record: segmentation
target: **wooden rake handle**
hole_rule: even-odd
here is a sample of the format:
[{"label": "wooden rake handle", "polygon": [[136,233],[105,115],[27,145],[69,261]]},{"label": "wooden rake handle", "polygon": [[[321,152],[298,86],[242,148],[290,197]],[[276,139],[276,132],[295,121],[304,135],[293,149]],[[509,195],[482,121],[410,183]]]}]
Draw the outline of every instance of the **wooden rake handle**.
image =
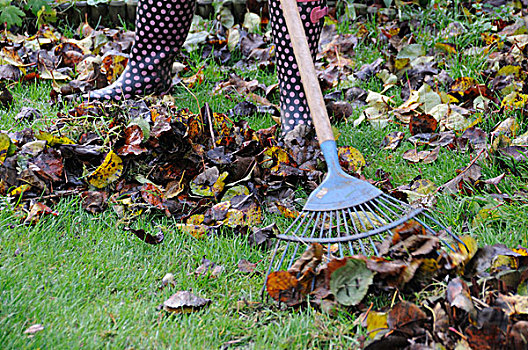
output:
[{"label": "wooden rake handle", "polygon": [[284,16],[292,44],[294,53],[296,59],[311,115],[315,128],[319,143],[320,144],[326,141],[335,140],[317,76],[301,18],[298,9],[296,0],[280,0]]}]

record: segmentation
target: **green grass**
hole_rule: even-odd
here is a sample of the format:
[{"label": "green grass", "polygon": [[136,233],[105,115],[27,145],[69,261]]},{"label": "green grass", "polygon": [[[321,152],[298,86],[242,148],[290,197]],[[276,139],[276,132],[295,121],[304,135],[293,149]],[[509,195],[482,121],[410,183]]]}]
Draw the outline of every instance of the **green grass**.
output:
[{"label": "green grass", "polygon": [[[349,349],[358,347],[360,337],[366,331],[358,325],[357,314],[344,308],[332,316],[313,309],[285,310],[267,300],[262,305],[260,292],[271,253],[250,247],[245,239],[226,230],[204,239],[197,239],[173,229],[174,220],[147,212],[131,225],[154,233],[161,225],[165,230],[165,241],[158,246],[146,245],[124,229],[116,214],[110,209],[99,215],[88,214],[81,207],[77,198],[67,198],[54,205],[59,215],[43,217],[35,226],[23,225],[10,205],[0,202],[0,344],[3,349],[40,348],[44,349],[97,348],[139,349],[162,348],[219,348],[231,341],[234,347],[254,349]],[[504,243],[511,247],[528,244],[528,205],[514,202],[500,205],[485,191],[477,188],[472,195],[438,195],[436,215],[440,221],[459,233],[467,229],[482,244]],[[456,176],[455,169],[464,168],[471,160],[470,153],[442,149],[437,161],[431,164],[411,164],[402,159],[403,152],[415,146],[405,141],[395,152],[380,149],[381,142],[388,132],[407,129],[395,123],[381,130],[365,122],[357,128],[345,123],[338,126],[341,133],[339,144],[355,146],[365,157],[368,165],[364,171],[365,177],[376,179],[377,168],[391,173],[394,187],[406,184],[419,175],[440,185]],[[16,84],[11,87],[16,102],[8,109],[0,110],[0,130],[20,130],[26,127],[41,128],[51,125],[59,112],[66,113],[70,105],[49,105],[50,83]],[[215,84],[228,78],[229,72],[222,70],[212,59],[202,60],[200,52],[190,54],[190,76],[203,67],[204,83],[190,90],[200,103],[208,102],[214,112],[226,112],[246,97],[234,95],[210,95]],[[461,21],[469,31],[455,44],[466,47],[478,44],[479,31],[490,19],[483,18],[476,22],[458,14],[447,11],[426,9],[423,13],[423,26],[414,29],[416,40],[433,49],[431,26],[441,29],[454,20]],[[209,307],[194,313],[169,316],[157,307],[177,290],[189,290],[202,297],[213,299]],[[365,24],[370,36],[359,42],[354,59],[356,67],[375,61],[387,47],[386,43],[371,41],[380,34],[374,17]],[[446,56],[445,64],[451,77],[469,76],[480,79],[480,72],[486,63],[485,58],[475,60],[460,55]],[[526,188],[527,169],[522,166],[497,186],[501,192],[512,196]],[[226,268],[218,277],[192,275],[204,257]],[[183,86],[177,86],[174,93],[175,105],[198,112],[198,105]],[[14,117],[22,107],[35,107],[43,113],[41,120],[14,122]],[[267,85],[277,82],[274,73],[256,71],[236,72],[246,79],[256,79]],[[259,273],[247,276],[237,271],[237,264],[242,258],[257,263]],[[481,163],[485,180],[507,171],[497,163]],[[359,84],[362,88],[380,92],[383,84],[375,77]],[[487,116],[481,126],[488,133],[505,115]],[[257,117],[249,119],[254,128],[273,125],[270,117]],[[161,280],[166,273],[174,273],[176,286],[161,288]],[[30,325],[41,323],[46,329],[30,337],[23,333]],[[339,31],[354,33],[357,29],[352,22],[340,22]],[[372,297],[375,307],[386,305],[387,297]],[[527,130],[522,113],[514,112],[514,116],[521,122],[521,133]],[[386,93],[394,96],[397,104],[401,103],[399,87]],[[266,214],[264,224],[285,220]],[[405,8],[403,18],[417,13]]]}]

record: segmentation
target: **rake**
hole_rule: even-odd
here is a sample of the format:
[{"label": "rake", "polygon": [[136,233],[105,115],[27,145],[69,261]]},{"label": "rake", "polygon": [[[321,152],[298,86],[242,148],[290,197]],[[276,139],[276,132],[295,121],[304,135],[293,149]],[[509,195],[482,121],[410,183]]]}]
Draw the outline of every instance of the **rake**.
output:
[{"label": "rake", "polygon": [[[311,55],[295,0],[281,0],[281,4],[313,122],[321,149],[327,165],[327,175],[321,184],[311,193],[301,213],[287,229],[284,233],[276,236],[277,240],[265,281],[270,273],[284,268],[289,269],[301,254],[298,247],[318,243],[326,248],[327,259],[360,253],[364,255],[380,255],[376,244],[388,234],[392,235],[395,228],[413,219],[432,235],[439,236],[438,231],[445,231],[447,236],[464,245],[460,239],[431,216],[423,209],[416,209],[407,204],[387,195],[371,184],[346,174],[340,167],[336,144]],[[441,238],[442,243],[455,250],[448,242]]]}]

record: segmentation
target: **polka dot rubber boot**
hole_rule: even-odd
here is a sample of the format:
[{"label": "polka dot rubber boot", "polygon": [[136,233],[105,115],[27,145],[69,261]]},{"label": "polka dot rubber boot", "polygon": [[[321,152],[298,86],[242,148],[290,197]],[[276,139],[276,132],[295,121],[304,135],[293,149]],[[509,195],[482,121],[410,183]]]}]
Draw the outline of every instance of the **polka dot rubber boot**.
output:
[{"label": "polka dot rubber boot", "polygon": [[[294,129],[296,125],[306,124],[311,125],[311,119],[300,75],[287,29],[280,4],[280,0],[269,0],[270,19],[272,26],[272,32],[273,38],[276,48],[276,62],[280,93],[281,121],[282,134],[284,135]],[[301,18],[304,24],[305,32],[307,37],[313,60],[315,60],[324,17],[328,12],[326,5],[326,0],[304,1],[298,0],[297,4]]]},{"label": "polka dot rubber boot", "polygon": [[139,0],[136,21],[135,42],[127,66],[118,80],[108,87],[90,92],[83,98],[94,100],[114,100],[129,99],[135,96],[164,93],[170,89],[172,80],[171,71],[175,56],[187,37],[194,12],[195,0]]}]

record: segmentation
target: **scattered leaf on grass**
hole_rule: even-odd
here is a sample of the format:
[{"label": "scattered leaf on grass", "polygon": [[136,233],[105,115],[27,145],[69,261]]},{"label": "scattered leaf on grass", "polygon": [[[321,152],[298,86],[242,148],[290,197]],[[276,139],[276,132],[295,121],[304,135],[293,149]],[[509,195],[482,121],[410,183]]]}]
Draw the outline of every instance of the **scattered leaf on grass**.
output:
[{"label": "scattered leaf on grass", "polygon": [[197,296],[188,291],[179,291],[163,302],[163,310],[173,313],[188,313],[198,311],[209,305],[211,303],[211,299],[205,299]]},{"label": "scattered leaf on grass", "polygon": [[154,235],[151,234],[147,232],[143,229],[134,229],[127,227],[125,227],[125,231],[127,231],[131,232],[137,236],[138,238],[146,243],[150,244],[155,245],[162,243],[164,239],[164,235],[162,231],[160,230],[158,234]]},{"label": "scattered leaf on grass", "polygon": [[204,257],[202,260],[202,264],[193,272],[195,276],[200,276],[207,275],[210,277],[215,278],[223,272],[225,268],[224,267],[213,262],[209,260]]},{"label": "scattered leaf on grass", "polygon": [[247,260],[243,259],[238,262],[238,271],[240,271],[242,273],[252,273],[254,272],[257,265],[257,263],[252,263]]},{"label": "scattered leaf on grass", "polygon": [[32,335],[45,329],[45,328],[43,325],[39,324],[34,324],[24,331],[24,334],[27,334]]},{"label": "scattered leaf on grass", "polygon": [[399,131],[400,132],[392,132],[385,136],[385,137],[382,142],[382,146],[384,146],[384,149],[389,150],[395,150],[400,144],[403,139],[405,134],[403,132]]},{"label": "scattered leaf on grass", "polygon": [[411,135],[414,135],[422,133],[432,133],[436,130],[438,123],[436,119],[432,116],[427,114],[422,114],[420,115],[413,115],[410,120],[409,128]]}]

